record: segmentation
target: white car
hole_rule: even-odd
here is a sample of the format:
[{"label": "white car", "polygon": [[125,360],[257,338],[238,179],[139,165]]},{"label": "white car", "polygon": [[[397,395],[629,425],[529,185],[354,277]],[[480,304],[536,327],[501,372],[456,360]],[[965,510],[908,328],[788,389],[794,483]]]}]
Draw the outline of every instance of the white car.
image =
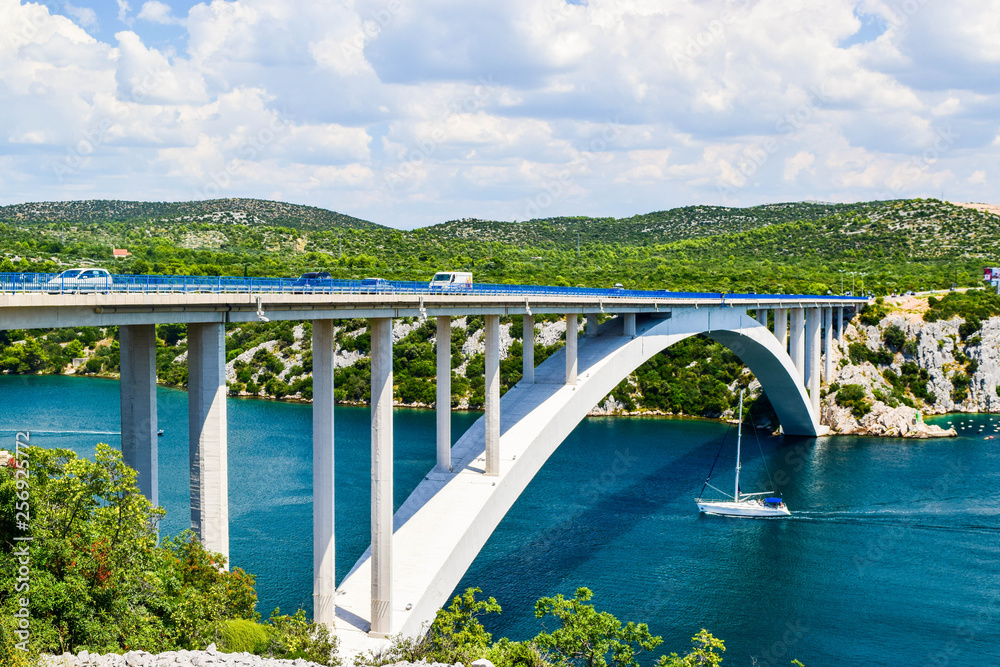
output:
[{"label": "white car", "polygon": [[51,294],[68,293],[107,293],[111,290],[112,282],[112,276],[106,269],[89,268],[65,270],[46,283],[46,291]]}]

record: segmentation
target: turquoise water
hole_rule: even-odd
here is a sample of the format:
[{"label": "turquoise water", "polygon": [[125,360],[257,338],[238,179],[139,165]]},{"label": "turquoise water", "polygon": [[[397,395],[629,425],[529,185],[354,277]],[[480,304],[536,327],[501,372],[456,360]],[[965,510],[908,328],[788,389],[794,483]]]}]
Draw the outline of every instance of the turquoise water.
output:
[{"label": "turquoise water", "polygon": [[[813,666],[840,664],[889,665],[1000,664],[1000,440],[983,440],[1000,425],[1000,417],[981,415],[957,438],[926,441],[838,437],[818,439],[765,438],[761,441],[766,460],[795,516],[776,520],[740,520],[698,515],[693,504],[727,428],[722,424],[692,420],[588,418],[557,451],[507,515],[458,588],[476,585],[500,601],[504,614],[487,622],[491,632],[523,640],[542,629],[531,610],[536,598],[589,586],[598,605],[626,620],[646,621],[668,650],[685,651],[690,637],[703,627],[727,642],[726,665],[787,665],[793,656]],[[311,407],[252,400],[229,400],[231,549],[232,563],[258,575],[259,610],[311,608]],[[98,440],[119,445],[118,383],[92,379],[0,376],[0,438],[9,438],[15,429],[32,429],[34,442],[89,453]],[[369,412],[364,407],[336,409],[338,577],[343,577],[368,542]],[[168,511],[162,531],[174,534],[188,525],[186,393],[160,387],[160,499]],[[434,413],[399,409],[395,414],[397,507],[434,461]],[[743,490],[766,478],[759,450],[749,436]],[[477,415],[453,415],[455,439]]]}]

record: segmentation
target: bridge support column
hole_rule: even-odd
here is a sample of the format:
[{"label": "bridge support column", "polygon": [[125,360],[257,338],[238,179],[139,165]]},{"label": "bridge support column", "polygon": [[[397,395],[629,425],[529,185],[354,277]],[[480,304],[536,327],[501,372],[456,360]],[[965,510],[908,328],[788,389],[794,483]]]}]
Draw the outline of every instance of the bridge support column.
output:
[{"label": "bridge support column", "polygon": [[524,315],[522,322],[522,334],[523,350],[522,357],[523,365],[522,374],[523,376],[522,381],[528,384],[534,384],[534,342],[535,338],[534,319],[534,315]]},{"label": "bridge support column", "polygon": [[843,343],[844,339],[844,308],[842,307],[837,308],[838,314],[838,318],[837,333],[838,343]]},{"label": "bridge support column", "polygon": [[788,309],[782,308],[774,309],[774,334],[781,346],[783,350],[787,351],[788,345],[787,341],[788,331]]},{"label": "bridge support column", "polygon": [[766,309],[758,308],[756,311],[756,316],[755,318],[758,323],[767,328],[768,324],[768,318]]},{"label": "bridge support column", "polygon": [[805,312],[803,308],[792,308],[790,312],[791,316],[790,329],[790,337],[789,344],[790,356],[796,369],[799,371],[800,377],[805,383],[805,347],[804,324],[804,316]]},{"label": "bridge support column", "polygon": [[578,372],[577,338],[578,330],[577,314],[567,314],[566,319],[566,367],[565,380],[566,384],[576,384]]},{"label": "bridge support column", "polygon": [[624,336],[635,339],[636,335],[636,313],[624,313]]},{"label": "bridge support column", "polygon": [[436,394],[436,410],[437,424],[436,435],[437,469],[441,472],[451,472],[451,318],[447,316],[437,316],[436,321],[437,326],[436,339],[437,365]]},{"label": "bridge support column", "polygon": [[137,484],[141,492],[154,506],[158,506],[158,454],[157,431],[155,325],[119,326],[121,383],[120,388],[122,450],[124,463],[138,471]]},{"label": "bridge support column", "polygon": [[335,619],[335,565],[334,438],[334,372],[335,368],[334,325],[333,320],[313,320],[312,325],[313,374],[313,495],[314,619],[317,623],[324,623],[332,629]]},{"label": "bridge support column", "polygon": [[499,475],[500,459],[500,385],[499,362],[500,353],[499,348],[499,315],[486,315],[484,328],[485,362],[485,474],[491,476]]},{"label": "bridge support column", "polygon": [[809,308],[806,323],[806,368],[805,381],[814,413],[818,419],[819,411],[820,365],[821,319],[821,308]]},{"label": "bridge support column", "polygon": [[823,353],[824,361],[824,381],[829,383],[831,379],[833,371],[832,343],[833,339],[833,308],[823,308],[823,317],[825,326],[824,335]]},{"label": "bridge support column", "polygon": [[218,552],[226,557],[228,569],[229,547],[227,423],[225,363],[225,333],[223,323],[188,324],[189,450],[191,510],[192,528],[208,551]]},{"label": "bridge support column", "polygon": [[393,401],[392,318],[372,318],[370,322],[371,340],[371,537],[371,622],[370,635],[376,637],[388,637],[391,631],[392,591],[393,471]]},{"label": "bridge support column", "polygon": [[586,336],[598,336],[599,320],[599,315],[596,313],[590,313],[586,315]]}]

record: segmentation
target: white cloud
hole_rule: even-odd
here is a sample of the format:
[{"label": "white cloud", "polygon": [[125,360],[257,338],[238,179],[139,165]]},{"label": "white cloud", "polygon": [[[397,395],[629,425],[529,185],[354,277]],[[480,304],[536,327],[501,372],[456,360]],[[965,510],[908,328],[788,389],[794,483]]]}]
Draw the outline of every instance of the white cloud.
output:
[{"label": "white cloud", "polygon": [[171,7],[165,3],[158,0],[149,0],[143,4],[136,18],[158,24],[169,25],[178,24],[179,20],[173,16]]},{"label": "white cloud", "polygon": [[67,2],[64,6],[66,13],[73,17],[81,27],[88,28],[97,27],[98,21],[96,12],[92,8],[84,7],[79,7]]},{"label": "white cloud", "polygon": [[810,170],[815,162],[815,155],[806,151],[802,151],[785,161],[783,176],[786,181],[794,181],[801,172],[805,170]]},{"label": "white cloud", "polygon": [[[0,44],[0,85],[5,90],[0,177],[20,199],[57,199],[76,194],[178,199],[209,194],[265,196],[276,193],[379,221],[408,225],[466,216],[524,217],[534,207],[546,214],[626,215],[692,203],[754,203],[805,198],[868,199],[887,191],[907,197],[947,183],[952,196],[981,194],[988,169],[1000,156],[993,111],[1000,103],[995,67],[1000,60],[1000,0],[917,3],[919,10],[889,20],[901,3],[876,0],[733,2],[726,0],[594,0],[578,5],[559,0],[511,0],[507,4],[433,0],[418,4],[363,0],[347,3],[299,3],[288,0],[206,0],[177,16],[166,1],[146,0],[136,14],[126,0],[117,0],[120,21],[136,23],[107,42],[86,33],[97,24],[94,13],[68,5],[70,18],[50,15],[43,6],[0,0],[0,23],[9,29]],[[863,27],[857,16],[883,16],[885,32],[847,48],[839,46]],[[944,151],[936,148],[943,130],[958,136]],[[182,36],[165,45],[164,31]],[[57,176],[52,164],[70,168]]]}]

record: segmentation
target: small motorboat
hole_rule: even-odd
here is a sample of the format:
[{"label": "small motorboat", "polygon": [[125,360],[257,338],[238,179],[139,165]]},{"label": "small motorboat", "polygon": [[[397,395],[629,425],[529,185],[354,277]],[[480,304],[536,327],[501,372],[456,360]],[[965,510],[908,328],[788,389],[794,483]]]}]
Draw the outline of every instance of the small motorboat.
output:
[{"label": "small motorboat", "polygon": [[157,430],[157,436],[161,436],[164,434],[164,430],[162,428]]}]

